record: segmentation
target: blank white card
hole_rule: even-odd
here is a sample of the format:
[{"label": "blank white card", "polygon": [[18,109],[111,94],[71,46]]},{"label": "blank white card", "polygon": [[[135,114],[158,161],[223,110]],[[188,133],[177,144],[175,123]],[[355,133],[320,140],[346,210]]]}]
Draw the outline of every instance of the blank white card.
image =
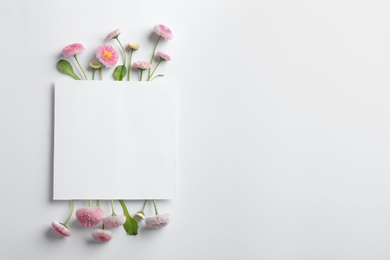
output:
[{"label": "blank white card", "polygon": [[175,92],[174,85],[169,82],[156,82],[150,83],[140,82],[96,81],[62,81],[55,82],[55,125],[54,148],[54,200],[83,199],[170,199],[175,197]]}]

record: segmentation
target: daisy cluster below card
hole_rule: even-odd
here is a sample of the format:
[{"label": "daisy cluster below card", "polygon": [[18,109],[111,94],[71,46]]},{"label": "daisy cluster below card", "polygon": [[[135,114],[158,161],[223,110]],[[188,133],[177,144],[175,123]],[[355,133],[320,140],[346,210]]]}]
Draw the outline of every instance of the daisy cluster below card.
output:
[{"label": "daisy cluster below card", "polygon": [[55,119],[54,154],[54,190],[53,199],[58,200],[81,199],[85,200],[94,199],[171,199],[175,197],[175,90],[173,82],[158,82],[148,83],[144,82],[100,81],[71,81],[64,80],[55,82]]}]

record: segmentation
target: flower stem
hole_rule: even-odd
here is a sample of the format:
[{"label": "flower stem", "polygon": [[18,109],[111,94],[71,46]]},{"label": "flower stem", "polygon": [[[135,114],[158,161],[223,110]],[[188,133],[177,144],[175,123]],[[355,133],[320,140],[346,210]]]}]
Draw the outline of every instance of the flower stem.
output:
[{"label": "flower stem", "polygon": [[[161,38],[161,36],[159,36],[154,47],[154,48],[150,62],[150,64],[152,64],[154,59],[157,46]],[[151,76],[150,77],[151,67],[148,71],[148,80]]]},{"label": "flower stem", "polygon": [[157,75],[151,79],[152,82],[155,78],[165,76],[163,74],[159,74]]},{"label": "flower stem", "polygon": [[132,65],[132,59],[133,51],[131,48],[129,56],[129,60],[128,71],[127,80],[130,81],[130,77]]},{"label": "flower stem", "polygon": [[126,56],[124,48],[120,41],[118,37],[115,37],[115,38],[118,42],[122,50],[124,62],[123,65],[126,66]]},{"label": "flower stem", "polygon": [[71,211],[67,219],[64,224],[66,227],[66,225],[69,221],[73,213],[74,209],[74,200],[72,200],[71,203]]},{"label": "flower stem", "polygon": [[95,71],[97,70],[93,69],[92,76],[92,80],[94,80],[95,76]]},{"label": "flower stem", "polygon": [[114,202],[115,201],[111,200],[112,213],[112,217],[113,216],[117,215],[115,213],[114,206]]},{"label": "flower stem", "polygon": [[142,210],[140,211],[144,211],[146,204],[148,200],[145,200],[143,204]]},{"label": "flower stem", "polygon": [[160,59],[160,60],[156,66],[153,71],[148,78],[148,81],[150,81],[150,80],[154,74],[157,68],[162,61],[162,59]]},{"label": "flower stem", "polygon": [[154,198],[153,201],[155,211],[155,215],[158,215],[158,211],[156,203],[156,201]]},{"label": "flower stem", "polygon": [[100,200],[97,200],[97,206],[100,207]]},{"label": "flower stem", "polygon": [[76,55],[74,55],[74,57],[76,61],[84,76],[85,80],[89,80],[88,79],[84,70],[78,60]]},{"label": "flower stem", "polygon": [[100,67],[100,80],[103,80],[102,67]]},{"label": "flower stem", "polygon": [[91,206],[92,204],[92,200],[89,200],[88,206]]},{"label": "flower stem", "polygon": [[142,81],[142,78],[143,70],[140,70],[140,74],[139,81]]}]

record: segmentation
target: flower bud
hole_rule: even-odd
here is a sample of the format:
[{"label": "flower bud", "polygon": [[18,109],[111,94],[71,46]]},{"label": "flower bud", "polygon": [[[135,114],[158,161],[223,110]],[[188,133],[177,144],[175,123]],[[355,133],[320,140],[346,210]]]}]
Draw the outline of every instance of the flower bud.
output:
[{"label": "flower bud", "polygon": [[134,216],[134,218],[139,219],[137,220],[141,220],[145,219],[145,215],[143,211],[138,211]]},{"label": "flower bud", "polygon": [[94,62],[90,62],[89,66],[93,69],[96,70],[96,69],[100,69],[102,65],[100,65],[102,64],[96,61],[92,61]]},{"label": "flower bud", "polygon": [[138,50],[140,47],[140,45],[135,43],[128,43],[129,48],[134,51],[134,50]]}]

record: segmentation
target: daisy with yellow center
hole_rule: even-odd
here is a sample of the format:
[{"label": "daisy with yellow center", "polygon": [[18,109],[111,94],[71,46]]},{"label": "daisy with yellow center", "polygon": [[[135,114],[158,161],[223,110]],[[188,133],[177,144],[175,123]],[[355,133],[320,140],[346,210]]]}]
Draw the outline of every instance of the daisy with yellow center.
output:
[{"label": "daisy with yellow center", "polygon": [[100,46],[99,46],[96,53],[96,57],[102,64],[106,66],[106,68],[110,68],[114,67],[117,63],[118,59],[118,54],[114,47],[110,45],[104,44]]}]

